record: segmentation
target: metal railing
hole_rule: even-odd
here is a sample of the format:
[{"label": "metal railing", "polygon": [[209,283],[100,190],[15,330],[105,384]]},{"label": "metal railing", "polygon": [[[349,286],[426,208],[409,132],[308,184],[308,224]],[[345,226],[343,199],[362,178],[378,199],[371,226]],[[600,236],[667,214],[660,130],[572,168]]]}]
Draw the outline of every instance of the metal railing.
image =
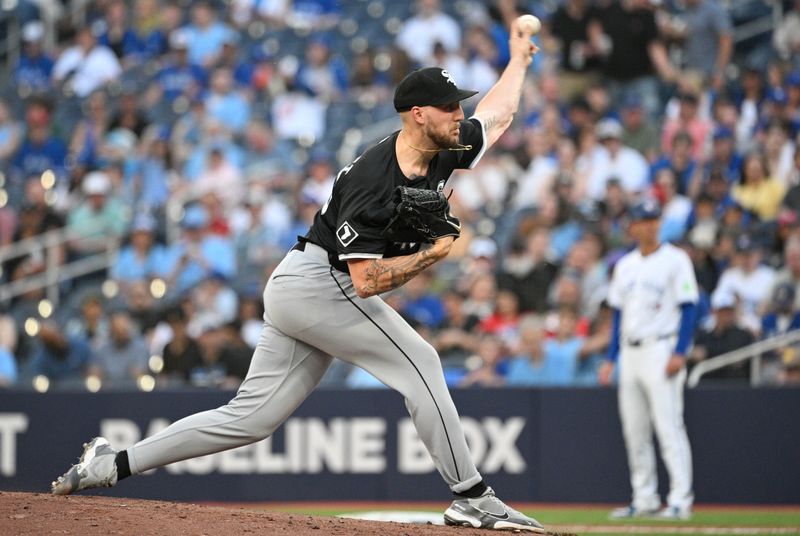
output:
[{"label": "metal railing", "polygon": [[767,352],[800,342],[800,329],[798,329],[750,344],[741,348],[705,360],[696,365],[688,377],[687,383],[688,387],[696,387],[703,375],[744,361],[751,360],[751,385],[761,385],[761,355]]},{"label": "metal railing", "polygon": [[0,247],[0,265],[9,260],[41,252],[44,256],[45,267],[43,272],[28,275],[16,280],[0,285],[0,304],[27,293],[45,289],[47,299],[55,306],[59,303],[61,283],[111,267],[115,261],[119,245],[117,239],[111,238],[106,240],[102,251],[62,264],[61,259],[71,239],[76,238],[64,229],[56,229]]}]

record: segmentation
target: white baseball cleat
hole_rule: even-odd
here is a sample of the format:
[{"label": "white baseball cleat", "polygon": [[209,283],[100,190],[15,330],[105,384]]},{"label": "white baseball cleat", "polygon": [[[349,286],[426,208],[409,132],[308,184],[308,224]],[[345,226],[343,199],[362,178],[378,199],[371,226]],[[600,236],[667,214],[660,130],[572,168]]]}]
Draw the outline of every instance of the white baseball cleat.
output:
[{"label": "white baseball cleat", "polygon": [[446,525],[461,526],[499,530],[527,531],[544,534],[545,530],[538,521],[523,514],[508,506],[495,496],[494,491],[489,487],[480,497],[459,499],[454,501],[444,514],[444,521]]},{"label": "white baseball cleat", "polygon": [[83,444],[84,450],[78,463],[74,465],[63,475],[51,484],[51,492],[56,495],[68,495],[77,491],[89,488],[114,486],[117,481],[117,469],[115,464],[116,452],[104,437],[96,437],[87,444]]},{"label": "white baseball cleat", "polygon": [[655,519],[667,521],[683,521],[691,519],[692,515],[691,507],[668,506],[658,512],[652,517]]},{"label": "white baseball cleat", "polygon": [[658,513],[658,508],[648,509],[642,509],[630,504],[629,506],[614,509],[609,515],[609,519],[616,520],[639,518],[651,518]]}]

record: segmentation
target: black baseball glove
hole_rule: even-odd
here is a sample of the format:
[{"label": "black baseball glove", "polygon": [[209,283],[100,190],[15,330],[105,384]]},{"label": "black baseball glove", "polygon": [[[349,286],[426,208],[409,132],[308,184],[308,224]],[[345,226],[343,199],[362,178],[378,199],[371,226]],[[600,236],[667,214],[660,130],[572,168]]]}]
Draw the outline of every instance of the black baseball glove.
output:
[{"label": "black baseball glove", "polygon": [[460,234],[460,221],[449,213],[449,204],[447,198],[440,192],[403,186],[398,186],[394,192],[394,209],[393,214],[384,230],[384,236],[395,241],[423,241],[432,243],[438,239],[447,236],[453,236],[457,238]]}]

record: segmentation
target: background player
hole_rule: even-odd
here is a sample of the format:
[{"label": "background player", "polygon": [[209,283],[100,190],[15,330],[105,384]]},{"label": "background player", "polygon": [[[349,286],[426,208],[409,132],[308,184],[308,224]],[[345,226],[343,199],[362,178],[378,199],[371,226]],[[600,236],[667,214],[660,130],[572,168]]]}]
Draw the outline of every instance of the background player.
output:
[{"label": "background player", "polygon": [[[692,338],[698,292],[692,263],[686,253],[673,245],[659,243],[660,210],[656,200],[646,200],[633,207],[630,229],[638,247],[621,258],[614,268],[608,299],[614,311],[612,337],[607,360],[600,372],[600,382],[607,384],[619,353],[618,395],[619,409],[627,452],[633,496],[630,506],[612,511],[611,518],[621,518],[653,515],[670,519],[689,519],[693,502],[691,452],[683,420],[683,386],[686,376],[685,357]],[[653,427],[658,438],[661,451],[670,479],[670,489],[666,508],[660,511],[661,501],[658,494],[656,464],[653,440]]]},{"label": "background player", "polygon": [[402,129],[376,144],[339,173],[330,200],[320,209],[307,236],[288,254],[272,274],[264,292],[265,324],[247,375],[234,399],[223,407],[189,416],[124,451],[115,452],[104,438],[96,438],[86,445],[80,461],[53,484],[53,494],[67,494],[87,488],[114,485],[122,478],[175,462],[241,446],[269,437],[318,384],[334,356],[361,367],[403,395],[417,431],[456,498],[444,515],[448,524],[542,532],[541,524],[502,503],[484,482],[470,456],[458,415],[445,383],[438,354],[377,294],[399,287],[427,267],[445,257],[457,235],[440,238],[429,248],[421,250],[419,241],[389,242],[382,234],[395,188],[400,185],[441,190],[454,169],[472,167],[508,127],[517,109],[526,72],[537,49],[530,39],[532,33],[515,22],[510,37],[511,59],[497,83],[478,104],[474,117],[465,120],[460,101],[477,93],[459,89],[454,79],[440,67],[411,72],[396,88],[394,104],[402,119]]}]

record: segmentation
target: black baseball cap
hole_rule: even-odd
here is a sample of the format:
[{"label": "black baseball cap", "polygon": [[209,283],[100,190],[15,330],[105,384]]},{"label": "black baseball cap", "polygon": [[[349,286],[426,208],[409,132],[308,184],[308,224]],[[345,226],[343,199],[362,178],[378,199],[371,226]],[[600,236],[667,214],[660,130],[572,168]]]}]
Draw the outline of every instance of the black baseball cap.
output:
[{"label": "black baseball cap", "polygon": [[441,106],[464,100],[478,93],[478,91],[458,89],[454,79],[447,70],[439,67],[429,67],[416,70],[407,75],[398,85],[394,94],[394,106],[397,112],[407,111],[416,106]]}]

